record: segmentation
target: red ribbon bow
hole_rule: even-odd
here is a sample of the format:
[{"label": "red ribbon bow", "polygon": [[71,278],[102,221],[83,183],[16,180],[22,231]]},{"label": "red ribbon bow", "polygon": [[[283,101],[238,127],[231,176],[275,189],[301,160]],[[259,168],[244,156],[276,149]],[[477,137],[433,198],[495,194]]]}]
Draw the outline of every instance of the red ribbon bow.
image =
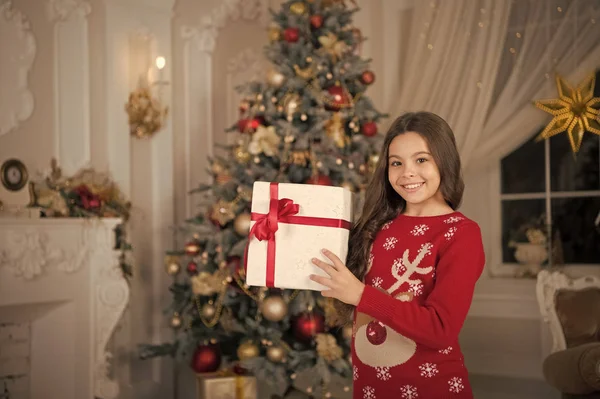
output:
[{"label": "red ribbon bow", "polygon": [[255,236],[260,241],[273,239],[278,229],[278,222],[288,216],[296,215],[299,211],[299,205],[293,203],[292,199],[286,198],[277,200],[277,198],[272,196],[270,200],[270,204],[269,213],[257,216],[256,218],[256,222],[250,231],[250,237]]}]

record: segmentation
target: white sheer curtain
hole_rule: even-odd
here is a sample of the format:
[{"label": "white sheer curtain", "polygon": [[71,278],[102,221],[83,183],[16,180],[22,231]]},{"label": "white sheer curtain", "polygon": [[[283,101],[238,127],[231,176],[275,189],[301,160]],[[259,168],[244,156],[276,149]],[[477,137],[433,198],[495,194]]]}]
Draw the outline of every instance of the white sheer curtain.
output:
[{"label": "white sheer curtain", "polygon": [[532,99],[554,97],[556,92],[553,77],[555,71],[577,84],[579,79],[600,66],[600,0],[482,0],[416,1],[412,15],[410,32],[407,38],[407,51],[403,54],[398,94],[386,106],[392,116],[414,110],[426,110],[434,112],[445,118],[454,130],[465,168],[480,167],[498,160],[527,140],[549,117],[531,105]]},{"label": "white sheer curtain", "polygon": [[600,67],[600,0],[539,0],[515,3],[512,10],[510,26],[504,46],[501,50],[505,56],[496,84],[497,95],[491,108],[474,152],[468,155],[471,167],[480,167],[496,162],[528,140],[538,129],[550,120],[550,116],[534,107],[531,102],[536,99],[557,97],[555,74],[559,73],[574,86],[578,85],[585,77]]}]

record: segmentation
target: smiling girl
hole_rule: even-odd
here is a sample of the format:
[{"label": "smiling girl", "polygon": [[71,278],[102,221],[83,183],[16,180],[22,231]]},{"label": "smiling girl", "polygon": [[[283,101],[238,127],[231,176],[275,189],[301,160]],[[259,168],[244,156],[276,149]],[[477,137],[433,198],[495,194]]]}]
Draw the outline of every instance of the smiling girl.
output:
[{"label": "smiling girl", "polygon": [[453,132],[443,119],[431,112],[406,113],[394,121],[386,135],[378,163],[366,192],[366,200],[361,216],[352,228],[346,265],[328,250],[322,251],[332,264],[315,258],[313,262],[327,273],[329,277],[313,275],[312,279],[327,287],[321,294],[340,300],[336,304],[342,316],[353,321],[352,356],[354,385],[353,398],[379,399],[396,398],[418,399],[473,398],[458,337],[470,307],[475,284],[483,270],[485,259],[479,226],[457,210],[462,199],[464,185],[461,174],[461,164]]}]

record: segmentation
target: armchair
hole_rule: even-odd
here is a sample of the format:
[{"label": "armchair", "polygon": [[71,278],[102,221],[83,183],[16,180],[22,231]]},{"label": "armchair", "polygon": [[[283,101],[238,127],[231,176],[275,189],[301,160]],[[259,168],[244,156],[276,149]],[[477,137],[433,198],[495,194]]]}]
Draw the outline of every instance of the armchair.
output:
[{"label": "armchair", "polygon": [[563,399],[600,399],[600,278],[588,277],[573,279],[560,272],[544,270],[537,275],[536,294],[542,317],[549,326],[553,341],[551,353],[543,362],[543,374],[547,383],[560,391]]}]

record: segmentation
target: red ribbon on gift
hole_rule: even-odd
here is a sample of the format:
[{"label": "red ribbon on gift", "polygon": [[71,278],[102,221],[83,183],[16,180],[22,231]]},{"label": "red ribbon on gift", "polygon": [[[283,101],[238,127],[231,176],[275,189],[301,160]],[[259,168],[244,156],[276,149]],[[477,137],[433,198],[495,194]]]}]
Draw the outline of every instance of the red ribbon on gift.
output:
[{"label": "red ribbon on gift", "polygon": [[267,259],[266,282],[266,287],[274,287],[276,246],[275,239],[275,234],[278,229],[278,224],[281,223],[350,229],[351,222],[341,219],[301,216],[296,216],[300,208],[299,204],[294,204],[292,200],[288,198],[278,199],[278,183],[271,182],[270,185],[270,199],[269,212],[266,214],[251,212],[251,220],[256,222],[253,226],[249,233],[249,239],[256,237],[259,241],[268,240],[267,245]]}]

